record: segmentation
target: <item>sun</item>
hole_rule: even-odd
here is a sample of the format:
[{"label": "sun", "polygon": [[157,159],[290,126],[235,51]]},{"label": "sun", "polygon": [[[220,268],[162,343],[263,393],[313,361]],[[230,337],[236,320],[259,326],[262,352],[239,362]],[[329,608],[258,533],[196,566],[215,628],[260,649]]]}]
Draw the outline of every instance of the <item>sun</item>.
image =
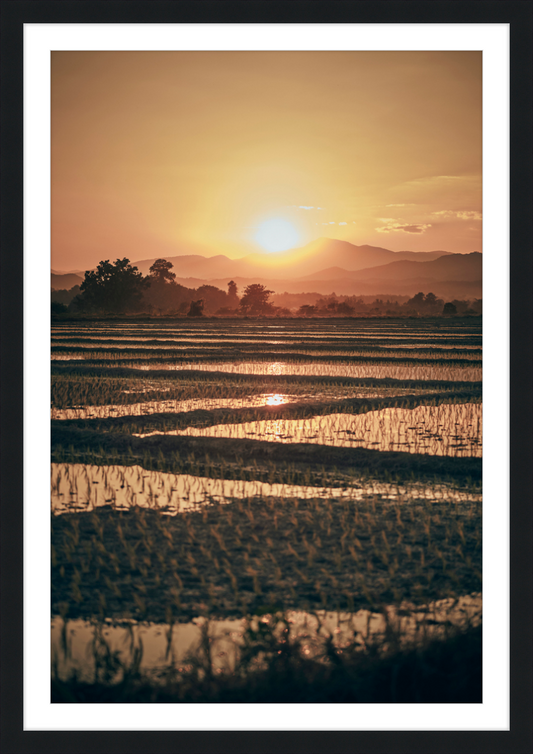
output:
[{"label": "sun", "polygon": [[274,252],[283,251],[292,248],[298,244],[300,240],[300,234],[296,228],[288,221],[282,218],[272,218],[261,223],[258,228],[254,238],[257,243],[269,252]]}]

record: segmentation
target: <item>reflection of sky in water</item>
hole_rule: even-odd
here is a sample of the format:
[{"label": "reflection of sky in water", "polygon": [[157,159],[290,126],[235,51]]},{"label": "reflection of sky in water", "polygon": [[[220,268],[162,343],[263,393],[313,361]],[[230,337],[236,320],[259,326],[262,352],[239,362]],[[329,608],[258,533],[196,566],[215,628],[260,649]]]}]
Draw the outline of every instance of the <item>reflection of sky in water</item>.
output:
[{"label": "reflection of sky in water", "polygon": [[[373,398],[387,397],[391,395],[401,396],[417,392],[412,389],[385,388],[377,391],[372,388],[348,388],[341,394],[338,387],[335,392],[325,392],[315,391],[311,394],[293,394],[267,393],[239,398],[205,398],[182,400],[159,400],[136,403],[113,404],[86,406],[74,406],[62,409],[51,407],[51,420],[93,419],[113,418],[127,416],[147,416],[157,413],[185,413],[197,410],[237,409],[267,406],[277,406],[292,403],[313,403],[325,401],[339,401],[344,399]],[[123,394],[146,392],[153,389],[159,392],[169,392],[170,388],[160,388],[153,385],[145,388],[140,387],[134,390],[123,390]]]},{"label": "reflection of sky in water", "polygon": [[403,329],[398,327],[388,328],[381,323],[374,326],[367,324],[363,327],[358,323],[356,327],[332,322],[319,326],[309,328],[309,324],[299,319],[297,327],[281,326],[276,328],[262,325],[254,326],[241,323],[234,325],[227,320],[223,322],[212,322],[209,328],[190,328],[185,325],[164,328],[149,325],[121,323],[113,326],[79,328],[74,323],[52,327],[52,338],[63,341],[89,338],[105,340],[115,339],[126,340],[165,340],[170,341],[184,339],[193,342],[215,342],[213,332],[221,333],[216,342],[261,342],[276,337],[281,342],[299,342],[323,340],[327,342],[348,340],[357,344],[379,340],[393,341],[397,343],[413,341],[430,345],[438,345],[444,340],[471,341],[480,345],[481,341],[478,326],[473,326],[463,333],[457,327],[441,328],[438,333],[424,328],[418,329],[410,324]]},{"label": "reflection of sky in water", "polygon": [[[108,620],[102,627],[102,637],[111,649],[117,652],[123,662],[131,662],[132,648],[143,646],[141,669],[147,672],[166,667],[173,663],[178,670],[184,669],[188,653],[198,648],[204,619],[198,618],[188,623],[176,624],[171,629],[168,624],[139,624],[134,621],[113,623]],[[288,611],[290,638],[301,642],[303,653],[309,657],[318,657],[323,649],[323,641],[331,633],[335,647],[342,649],[355,640],[362,644],[361,637],[366,638],[385,634],[386,626],[383,614],[360,610],[354,614],[316,612],[323,627],[318,631],[317,617],[302,611]],[[444,636],[449,624],[460,627],[480,625],[482,602],[479,592],[457,598],[437,601],[422,609],[405,603],[397,607],[387,607],[389,621],[400,629],[406,643],[419,632],[425,632],[429,636]],[[88,621],[76,620],[66,623],[69,657],[65,656],[61,640],[62,618],[53,617],[51,631],[52,659],[57,661],[57,668],[61,678],[66,678],[71,671],[76,670],[81,678],[92,680],[94,676],[94,656],[91,648],[95,634],[95,626]],[[234,669],[236,654],[235,645],[241,644],[245,625],[244,620],[227,620],[210,621],[209,631],[213,669]],[[254,620],[268,623],[270,616],[264,616]]]},{"label": "reflection of sky in water", "polygon": [[[359,340],[348,336],[305,338],[287,337],[283,339],[274,339],[270,336],[198,338],[199,337],[177,338],[162,337],[146,338],[131,336],[95,336],[76,337],[60,335],[52,337],[52,348],[69,346],[73,352],[79,351],[82,355],[88,347],[97,350],[124,347],[150,351],[157,350],[164,350],[171,354],[179,354],[185,349],[214,351],[223,348],[233,348],[243,345],[257,344],[261,346],[280,345],[297,352],[325,355],[359,353],[387,357],[387,349],[392,349],[397,353],[407,349],[407,356],[417,355],[422,358],[448,358],[448,354],[435,353],[434,348],[445,351],[455,351],[449,354],[450,359],[456,357],[476,359],[481,359],[481,346],[458,343],[448,345],[435,341],[419,341],[412,339],[384,344],[379,343],[380,338]],[[249,353],[254,353],[253,349],[249,349]],[[417,354],[412,353],[415,347]]]},{"label": "reflection of sky in water", "polygon": [[391,407],[362,414],[333,414],[313,417],[308,419],[277,419],[256,421],[237,424],[221,424],[203,428],[190,427],[165,433],[157,432],[136,435],[142,437],[154,434],[182,435],[206,437],[246,438],[268,441],[321,444],[339,447],[361,447],[384,451],[400,451],[441,456],[467,456],[482,457],[482,404],[466,403],[462,404],[443,404],[436,406],[421,406],[411,409],[395,408]]},{"label": "reflection of sky in water", "polygon": [[233,499],[252,497],[284,497],[304,499],[321,498],[342,498],[356,501],[377,495],[389,500],[420,499],[440,502],[448,500],[455,502],[476,501],[481,500],[481,492],[467,491],[444,484],[424,485],[420,483],[392,484],[371,481],[344,487],[320,487],[238,480],[225,480],[189,475],[146,470],[139,466],[102,466],[79,464],[51,463],[51,507],[54,514],[90,511],[105,505],[113,505],[120,509],[128,508],[133,505],[161,510],[169,514],[195,509],[199,506],[212,503],[229,503]]},{"label": "reflection of sky in water", "polygon": [[169,513],[192,509],[209,502],[225,503],[234,498],[259,496],[294,497],[301,498],[343,496],[343,489],[282,484],[272,484],[254,481],[216,479],[182,474],[178,475],[146,470],[139,466],[101,466],[78,464],[61,464],[53,463],[51,471],[51,492],[52,510],[55,514],[70,511],[84,511],[111,504],[121,508],[127,508],[134,505],[159,509],[168,508]]},{"label": "reflection of sky in water", "polygon": [[[177,364],[165,362],[158,362],[156,358],[148,360],[120,359],[120,364],[134,367],[148,372],[152,370],[167,370],[172,371],[189,370],[210,372],[214,374],[218,372],[257,375],[284,375],[315,376],[382,379],[387,378],[403,380],[413,380],[480,381],[482,377],[482,367],[455,367],[443,365],[410,365],[406,366],[391,364],[362,364],[313,363],[309,356],[310,363],[306,364],[299,363],[279,362],[272,363],[247,361],[202,363],[190,362]],[[115,360],[95,359],[89,354],[79,354],[81,360],[98,362],[103,362],[107,365],[112,365]],[[77,360],[78,356],[59,354],[52,354],[52,361],[64,361]]]},{"label": "reflection of sky in water", "polygon": [[184,413],[199,410],[213,410],[225,408],[234,409],[259,407],[269,405],[278,405],[306,399],[301,397],[282,394],[263,394],[240,398],[224,398],[179,400],[168,400],[150,401],[132,404],[122,404],[95,406],[82,406],[65,409],[51,408],[51,418],[55,420],[103,418],[125,416],[140,416],[158,413]]}]

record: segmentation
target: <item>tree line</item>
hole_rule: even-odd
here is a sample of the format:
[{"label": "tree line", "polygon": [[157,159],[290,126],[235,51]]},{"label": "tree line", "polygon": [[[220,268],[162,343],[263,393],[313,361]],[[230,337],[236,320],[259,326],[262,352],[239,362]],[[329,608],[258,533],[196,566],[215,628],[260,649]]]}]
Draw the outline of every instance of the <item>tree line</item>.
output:
[{"label": "tree line", "polygon": [[171,313],[196,317],[211,314],[272,315],[281,310],[269,301],[272,292],[260,284],[249,284],[239,298],[237,286],[233,280],[229,281],[227,291],[207,284],[195,289],[188,288],[177,283],[172,263],[160,258],[151,265],[148,276],[144,276],[126,257],[112,263],[108,260],[101,261],[95,270],[87,271],[79,289],[68,305],[63,301],[57,300],[52,303],[53,311],[57,313],[68,311],[75,313],[123,314],[143,311],[150,314]]},{"label": "tree line", "polygon": [[[58,314],[66,312],[81,313],[121,314],[140,312],[198,317],[205,315],[230,316],[293,316],[295,312],[284,306],[276,306],[271,299],[272,291],[257,283],[246,286],[241,297],[234,281],[228,281],[227,292],[208,283],[193,290],[177,283],[172,263],[158,258],[152,265],[146,278],[126,257],[112,263],[107,260],[100,262],[96,269],[85,273],[84,282],[70,290],[76,295],[68,297],[68,291],[57,291],[53,293],[52,312]],[[481,314],[481,300],[445,302],[430,292],[426,294],[420,292],[405,302],[393,299],[366,301],[361,297],[332,295],[318,298],[314,304],[302,304],[296,312],[296,317],[375,316],[469,316]]]}]

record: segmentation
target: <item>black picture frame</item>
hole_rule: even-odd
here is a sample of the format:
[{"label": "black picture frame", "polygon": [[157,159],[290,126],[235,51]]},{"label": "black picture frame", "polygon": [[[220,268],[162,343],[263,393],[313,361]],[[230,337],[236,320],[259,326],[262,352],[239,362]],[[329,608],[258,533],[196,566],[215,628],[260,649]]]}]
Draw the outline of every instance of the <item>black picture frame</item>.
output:
[{"label": "black picture frame", "polygon": [[[524,754],[533,750],[532,523],[532,382],[533,257],[532,220],[533,1],[529,0],[423,0],[351,0],[278,2],[274,0],[73,0],[1,0],[1,96],[1,310],[1,487],[1,623],[0,748],[3,754],[35,753],[82,754],[93,752],[116,754],[179,752],[250,754],[337,752],[435,753]],[[22,485],[23,451],[22,419],[23,413],[23,129],[23,23],[75,23],[455,23],[497,23],[510,25],[511,114],[511,314],[511,416],[511,558],[510,731],[501,731],[131,731],[23,731],[23,569],[23,492]]]}]

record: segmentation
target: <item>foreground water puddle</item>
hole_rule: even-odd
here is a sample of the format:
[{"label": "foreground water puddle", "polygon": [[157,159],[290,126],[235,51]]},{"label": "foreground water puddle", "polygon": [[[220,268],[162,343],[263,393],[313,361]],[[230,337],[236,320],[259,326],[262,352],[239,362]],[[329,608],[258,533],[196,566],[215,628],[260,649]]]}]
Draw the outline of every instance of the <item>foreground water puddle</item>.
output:
[{"label": "foreground water puddle", "polygon": [[329,445],[337,447],[360,447],[382,451],[400,451],[441,456],[482,457],[482,405],[478,403],[428,405],[422,405],[412,409],[390,407],[361,414],[333,414],[318,416],[307,419],[272,419],[233,424],[222,424],[205,427],[193,427],[165,432],[137,433],[136,436],[143,437],[160,434],[245,439],[291,443],[307,443]]},{"label": "foreground water puddle", "polygon": [[[233,670],[237,663],[248,624],[246,619],[207,620],[199,617],[188,623],[161,624],[106,620],[102,622],[78,620],[66,621],[56,615],[51,621],[51,654],[54,670],[58,677],[65,679],[74,672],[82,679],[91,680],[95,678],[96,665],[105,665],[106,658],[115,657],[125,669],[136,660],[141,670],[157,677],[157,672],[172,667],[179,672],[190,669],[202,646],[208,645],[212,670],[217,673]],[[318,658],[324,654],[324,641],[330,636],[336,651],[340,653],[354,642],[362,648],[373,641],[386,639],[387,631],[394,630],[403,643],[446,635],[451,627],[463,628],[480,625],[482,610],[482,594],[474,593],[454,599],[440,600],[421,607],[403,602],[399,607],[389,606],[381,613],[362,609],[352,615],[347,613],[288,611],[281,620],[270,615],[252,618],[250,626],[253,630],[271,631],[280,641],[299,642],[303,656]]]}]

